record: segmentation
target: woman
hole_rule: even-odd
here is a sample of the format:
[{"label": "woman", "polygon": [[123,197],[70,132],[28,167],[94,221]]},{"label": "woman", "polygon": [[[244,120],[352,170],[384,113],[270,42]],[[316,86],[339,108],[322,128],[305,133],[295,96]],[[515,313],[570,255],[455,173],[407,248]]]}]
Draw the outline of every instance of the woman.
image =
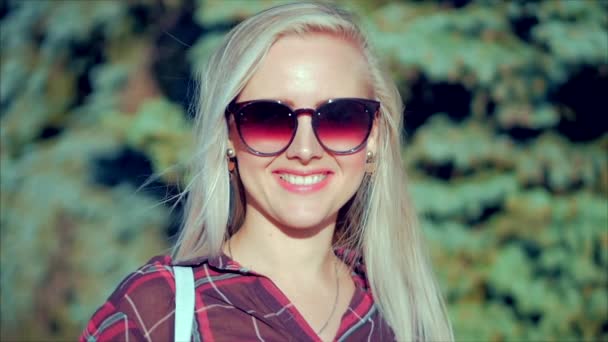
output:
[{"label": "woman", "polygon": [[352,340],[447,341],[453,339],[444,305],[426,258],[412,208],[406,196],[400,142],[402,109],[399,94],[389,79],[382,74],[363,35],[347,13],[325,5],[304,3],[277,6],[242,22],[229,33],[200,75],[200,94],[195,130],[198,140],[192,180],[187,189],[186,218],[172,257],[157,257],[125,279],[108,301],[95,314],[80,339],[129,339],[172,340],[175,334],[175,264],[194,272],[196,291],[191,339],[235,341],[246,340]]}]

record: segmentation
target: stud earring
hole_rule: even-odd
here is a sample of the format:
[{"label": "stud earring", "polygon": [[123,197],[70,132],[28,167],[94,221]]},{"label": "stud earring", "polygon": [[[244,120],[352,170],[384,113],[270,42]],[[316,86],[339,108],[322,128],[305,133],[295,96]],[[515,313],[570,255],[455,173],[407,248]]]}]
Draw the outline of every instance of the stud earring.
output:
[{"label": "stud earring", "polygon": [[373,174],[374,173],[376,168],[375,159],[374,153],[371,151],[367,151],[366,155],[366,159],[365,172],[369,174]]},{"label": "stud earring", "polygon": [[228,169],[231,174],[234,170],[236,165],[235,159],[236,155],[234,150],[232,148],[228,148],[226,151],[226,155],[228,160]]}]

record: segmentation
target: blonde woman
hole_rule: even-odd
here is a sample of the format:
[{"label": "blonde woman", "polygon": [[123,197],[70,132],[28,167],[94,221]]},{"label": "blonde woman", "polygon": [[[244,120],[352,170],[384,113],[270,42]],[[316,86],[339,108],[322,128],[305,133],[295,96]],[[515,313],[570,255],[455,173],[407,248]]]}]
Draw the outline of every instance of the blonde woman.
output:
[{"label": "blonde woman", "polygon": [[187,197],[186,216],[173,256],[156,257],[125,280],[92,318],[80,340],[142,340],[297,341],[452,341],[451,328],[439,290],[426,257],[413,210],[406,195],[405,177],[400,152],[402,101],[393,83],[380,70],[365,38],[348,13],[322,4],[301,3],[276,6],[242,22],[229,33],[200,74],[200,89],[195,130],[198,140]]}]

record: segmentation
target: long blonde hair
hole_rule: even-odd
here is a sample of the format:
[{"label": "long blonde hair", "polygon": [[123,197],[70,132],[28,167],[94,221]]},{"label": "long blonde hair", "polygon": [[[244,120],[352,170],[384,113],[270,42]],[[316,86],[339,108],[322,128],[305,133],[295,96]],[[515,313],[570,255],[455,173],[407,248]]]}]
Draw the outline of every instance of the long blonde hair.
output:
[{"label": "long blonde hair", "polygon": [[181,260],[204,255],[218,255],[227,239],[238,229],[244,214],[244,200],[238,174],[230,178],[225,152],[228,146],[228,127],[224,113],[227,106],[240,92],[253,74],[272,44],[282,35],[320,32],[334,34],[357,44],[368,63],[375,98],[382,103],[378,123],[378,146],[376,154],[376,172],[365,178],[355,196],[341,212],[341,218],[336,230],[335,245],[359,252],[365,261],[368,278],[377,307],[400,341],[453,341],[451,327],[440,291],[431,271],[414,211],[407,195],[405,174],[401,156],[402,102],[394,83],[381,71],[364,36],[349,13],[324,4],[312,3],[296,3],[278,6],[262,12],[242,22],[231,31],[200,72],[195,129],[196,142],[189,182],[183,194],[187,196],[183,226],[174,249],[174,259]]}]

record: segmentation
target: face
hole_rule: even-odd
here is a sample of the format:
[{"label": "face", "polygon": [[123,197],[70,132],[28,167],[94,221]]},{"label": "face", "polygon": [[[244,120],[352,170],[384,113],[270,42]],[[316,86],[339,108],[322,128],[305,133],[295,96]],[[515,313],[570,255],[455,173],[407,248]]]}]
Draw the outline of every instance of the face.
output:
[{"label": "face", "polygon": [[[364,175],[367,151],[375,152],[376,130],[374,120],[371,133],[360,149],[353,153],[343,154],[334,153],[318,140],[312,127],[312,113],[304,112],[297,115],[297,129],[290,144],[279,154],[270,156],[253,154],[240,138],[233,120],[231,120],[230,143],[236,151],[240,176],[245,190],[247,205],[246,225],[250,216],[262,217],[285,229],[323,228],[334,224],[339,210],[353,195],[360,185]],[[369,84],[366,63],[359,49],[353,44],[341,38],[325,34],[311,34],[302,36],[290,35],[282,37],[273,45],[257,70],[238,97],[237,102],[265,99],[280,101],[292,109],[316,108],[331,99],[344,98],[356,98],[373,99],[373,93]]]}]

